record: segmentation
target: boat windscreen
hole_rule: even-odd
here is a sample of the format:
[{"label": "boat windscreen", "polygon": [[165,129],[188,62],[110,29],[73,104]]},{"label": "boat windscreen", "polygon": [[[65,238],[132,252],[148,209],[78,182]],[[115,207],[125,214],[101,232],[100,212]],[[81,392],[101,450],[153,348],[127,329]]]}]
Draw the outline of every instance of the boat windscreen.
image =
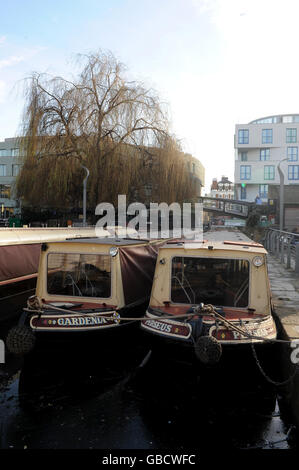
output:
[{"label": "boat windscreen", "polygon": [[172,261],[171,286],[171,300],[176,303],[199,304],[199,303],[212,304],[217,306],[240,307],[247,307],[249,296],[249,263],[247,260],[235,259],[205,258],[195,257],[174,257]]},{"label": "boat windscreen", "polygon": [[111,259],[109,255],[91,254],[57,253],[48,253],[47,278],[47,288],[48,294],[57,295],[108,298],[111,296]]}]

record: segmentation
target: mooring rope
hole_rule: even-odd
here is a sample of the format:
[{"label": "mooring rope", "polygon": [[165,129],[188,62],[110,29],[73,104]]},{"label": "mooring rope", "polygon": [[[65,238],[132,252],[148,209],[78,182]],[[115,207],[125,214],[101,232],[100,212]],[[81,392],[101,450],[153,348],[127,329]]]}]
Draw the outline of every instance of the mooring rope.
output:
[{"label": "mooring rope", "polygon": [[[230,329],[234,330],[243,336],[247,337],[249,339],[253,339],[270,343],[289,343],[299,338],[291,337],[287,340],[281,339],[271,339],[254,335],[240,328],[217,312],[212,304],[207,304],[194,307],[193,313],[186,313],[179,315],[175,315],[166,316],[163,311],[157,310],[160,313],[164,315],[157,319],[163,320],[174,320],[181,318],[192,318],[196,316],[202,316],[209,315],[217,318],[226,326]],[[36,296],[33,298],[29,298],[27,302],[28,308],[24,308],[24,311],[31,313],[35,312],[41,315],[44,311],[45,308],[54,310],[74,315],[77,313],[72,310],[59,307],[49,304],[44,304],[40,298]],[[133,322],[150,320],[154,318],[148,316],[142,317],[129,317],[119,316],[118,321],[131,321]],[[101,318],[110,319],[113,317],[106,315],[101,315]],[[89,315],[94,315],[91,311]]]}]

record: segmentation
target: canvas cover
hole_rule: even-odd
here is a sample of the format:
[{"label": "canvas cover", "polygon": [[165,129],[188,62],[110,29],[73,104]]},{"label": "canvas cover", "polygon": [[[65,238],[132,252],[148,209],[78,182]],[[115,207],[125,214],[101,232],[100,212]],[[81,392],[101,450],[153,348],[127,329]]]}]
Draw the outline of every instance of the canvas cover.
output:
[{"label": "canvas cover", "polygon": [[153,244],[149,244],[144,246],[124,246],[119,248],[120,261],[121,267],[123,287],[126,305],[133,303],[142,298],[150,297],[157,256],[159,247],[166,242],[164,241]]},{"label": "canvas cover", "polygon": [[33,244],[27,245],[22,245],[0,246],[0,282],[9,280],[28,275],[37,273],[38,269],[40,253],[41,244]]}]

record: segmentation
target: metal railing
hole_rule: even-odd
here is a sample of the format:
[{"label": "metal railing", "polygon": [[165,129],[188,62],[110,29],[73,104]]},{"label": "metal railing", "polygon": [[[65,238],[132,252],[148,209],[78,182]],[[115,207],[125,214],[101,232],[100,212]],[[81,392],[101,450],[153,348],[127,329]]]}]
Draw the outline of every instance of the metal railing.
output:
[{"label": "metal railing", "polygon": [[294,269],[295,272],[299,274],[299,233],[295,233],[283,231],[276,229],[270,228],[266,231],[263,243],[265,247],[268,251],[270,253],[280,260],[280,261],[286,268],[290,269]]}]

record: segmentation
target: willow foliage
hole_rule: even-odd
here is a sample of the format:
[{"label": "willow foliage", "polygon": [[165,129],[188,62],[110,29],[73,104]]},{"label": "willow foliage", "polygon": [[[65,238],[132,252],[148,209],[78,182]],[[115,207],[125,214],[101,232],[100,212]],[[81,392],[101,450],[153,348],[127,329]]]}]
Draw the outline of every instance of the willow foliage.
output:
[{"label": "willow foliage", "polygon": [[26,102],[22,125],[21,152],[23,156],[23,167],[17,181],[17,192],[28,204],[38,206],[72,207],[81,204],[82,184],[85,173],[81,166],[86,166],[90,172],[88,183],[88,205],[91,210],[101,201],[116,202],[118,194],[127,194],[129,202],[135,199],[146,201],[149,196],[152,201],[179,202],[191,198],[193,194],[193,187],[177,142],[169,135],[167,113],[157,94],[152,89],[146,89],[142,83],[125,80],[125,67],[110,53],[100,52],[80,57],[83,69],[72,81],[59,77],[52,78],[47,75],[35,73],[28,79],[26,89]]}]

